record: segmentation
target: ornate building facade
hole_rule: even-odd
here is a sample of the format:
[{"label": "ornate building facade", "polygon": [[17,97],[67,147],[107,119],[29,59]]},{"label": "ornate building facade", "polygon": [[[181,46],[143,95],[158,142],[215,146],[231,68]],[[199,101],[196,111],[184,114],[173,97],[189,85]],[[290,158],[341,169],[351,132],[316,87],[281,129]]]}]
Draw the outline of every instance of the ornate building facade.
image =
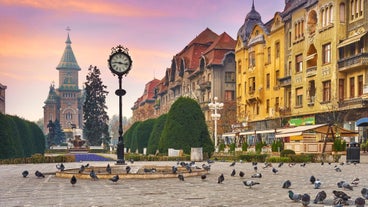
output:
[{"label": "ornate building facade", "polygon": [[44,133],[47,134],[48,132],[47,126],[50,121],[54,122],[57,118],[59,121],[64,132],[72,132],[72,128],[82,129],[83,123],[83,101],[82,92],[79,88],[78,83],[78,74],[81,69],[80,68],[75,57],[71,45],[71,41],[68,33],[66,42],[66,46],[64,52],[60,61],[56,68],[59,72],[59,88],[55,88],[55,86],[53,83],[50,87],[49,93],[44,106]]},{"label": "ornate building facade", "polygon": [[[214,97],[218,97],[218,102],[224,102],[225,108],[235,101],[235,55],[234,51],[235,45],[235,40],[230,37],[227,33],[217,34],[208,28],[206,28],[178,53],[174,55],[171,61],[171,67],[166,69],[164,77],[155,83],[153,100],[149,102],[145,101],[145,104],[141,104],[145,95],[138,99],[132,108],[133,112],[133,121],[144,120],[157,117],[168,112],[176,99],[182,96],[190,97],[198,101],[204,113],[209,126],[212,127],[211,112],[207,104],[212,101]],[[146,85],[145,94],[150,87]],[[148,103],[151,105],[150,107],[144,106]],[[235,120],[235,111],[233,117],[233,123]],[[152,81],[147,84],[151,85]]]},{"label": "ornate building facade", "polygon": [[[368,5],[366,0],[286,0],[284,11],[275,13],[274,18],[263,25],[260,14],[255,11],[254,3],[238,33],[236,50],[237,72],[237,85],[238,121],[247,123],[254,129],[259,130],[282,127],[286,125],[294,126],[324,123],[336,123],[350,129],[354,129],[356,120],[368,116],[368,63],[366,54],[368,49],[367,20]],[[268,87],[271,93],[266,93]]]}]

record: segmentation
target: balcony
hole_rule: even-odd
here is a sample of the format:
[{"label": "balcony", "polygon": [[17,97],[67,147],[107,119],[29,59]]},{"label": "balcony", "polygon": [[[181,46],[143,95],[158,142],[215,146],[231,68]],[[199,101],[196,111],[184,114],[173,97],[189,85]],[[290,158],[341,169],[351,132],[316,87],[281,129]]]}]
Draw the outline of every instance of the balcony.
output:
[{"label": "balcony", "polygon": [[199,84],[200,87],[200,91],[201,89],[202,91],[208,89],[212,88],[211,87],[211,81],[206,81]]},{"label": "balcony", "polygon": [[368,53],[362,53],[349,57],[344,58],[338,61],[338,68],[340,72],[345,72],[349,70],[362,68],[367,66],[368,64]]},{"label": "balcony", "polygon": [[344,100],[340,100],[338,103],[338,106],[341,108],[347,107],[351,108],[351,107],[355,108],[355,107],[357,108],[362,107],[364,102],[362,98],[360,97],[356,98],[353,98]]},{"label": "balcony", "polygon": [[317,73],[317,66],[310,66],[312,67],[308,67],[306,70],[306,77],[311,77],[316,75]]},{"label": "balcony", "polygon": [[279,83],[280,88],[281,87],[284,87],[291,86],[291,76],[286,76],[278,79]]}]

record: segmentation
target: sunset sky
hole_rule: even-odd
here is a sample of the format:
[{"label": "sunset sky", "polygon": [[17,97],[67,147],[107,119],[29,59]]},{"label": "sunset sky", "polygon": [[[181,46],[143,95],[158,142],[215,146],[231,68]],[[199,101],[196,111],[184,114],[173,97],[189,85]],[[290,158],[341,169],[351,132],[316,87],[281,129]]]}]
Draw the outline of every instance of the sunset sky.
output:
[{"label": "sunset sky", "polygon": [[[58,72],[56,68],[62,56],[67,36],[66,28],[71,27],[70,35],[73,51],[81,70],[79,74],[79,88],[82,88],[90,65],[97,66],[101,71],[101,77],[109,92],[107,99],[108,116],[118,115],[118,98],[115,94],[118,84],[118,77],[112,75],[107,65],[107,60],[111,52],[111,48],[120,44],[128,48],[133,61],[133,67],[129,74],[123,78],[123,88],[128,92],[123,98],[123,116],[130,117],[132,113],[131,108],[136,100],[143,94],[145,84],[154,78],[161,79],[164,75],[165,69],[171,66],[171,58],[179,52],[193,39],[207,27],[219,35],[225,32],[235,39],[238,31],[244,21],[246,14],[251,10],[252,0],[246,0],[77,0],[0,0],[0,83],[7,86],[6,93],[6,114],[15,115],[31,121],[36,121],[43,117],[43,106],[48,94],[50,84],[54,81],[58,88]],[[284,0],[254,0],[255,8],[261,15],[264,23],[270,20],[277,11],[282,11],[284,7]]]}]

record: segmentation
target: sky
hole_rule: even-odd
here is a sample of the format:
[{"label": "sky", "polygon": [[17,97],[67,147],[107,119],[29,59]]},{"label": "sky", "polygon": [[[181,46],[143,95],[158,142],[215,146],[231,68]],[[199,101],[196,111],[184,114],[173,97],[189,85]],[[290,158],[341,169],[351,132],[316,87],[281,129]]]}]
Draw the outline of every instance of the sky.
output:
[{"label": "sky", "polygon": [[[82,89],[90,65],[99,67],[101,74],[101,78],[109,93],[106,99],[107,112],[110,117],[119,113],[118,98],[115,94],[118,84],[118,78],[112,74],[108,68],[107,60],[111,52],[111,48],[120,45],[128,48],[133,61],[132,68],[128,75],[123,78],[123,87],[127,92],[123,99],[123,116],[131,117],[133,103],[143,94],[145,84],[154,79],[163,79],[166,68],[171,66],[172,57],[181,51],[190,41],[207,28],[218,34],[225,32],[236,40],[236,35],[252,5],[252,0],[80,0],[0,0],[0,83],[6,86],[6,114],[15,115],[30,121],[36,121],[43,117],[43,106],[48,94],[49,88],[53,81],[58,88],[58,72],[56,68],[59,63],[65,48],[65,43],[68,32],[66,28],[70,27],[69,33],[74,54],[81,69],[79,73],[79,88]],[[276,12],[282,11],[284,7],[284,0],[254,0],[255,9],[260,13],[264,23],[273,18]]]}]

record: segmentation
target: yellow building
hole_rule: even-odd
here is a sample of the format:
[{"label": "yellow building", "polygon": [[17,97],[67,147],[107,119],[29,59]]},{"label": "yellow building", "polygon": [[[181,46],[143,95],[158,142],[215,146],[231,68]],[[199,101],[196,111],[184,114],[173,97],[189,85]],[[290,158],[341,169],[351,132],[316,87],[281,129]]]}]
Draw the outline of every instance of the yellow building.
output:
[{"label": "yellow building", "polygon": [[246,122],[252,125],[252,128],[259,130],[261,129],[274,128],[280,126],[280,108],[285,100],[284,97],[284,88],[280,87],[278,79],[284,74],[284,26],[280,13],[275,13],[274,18],[265,24],[262,24],[261,17],[252,4],[252,9],[246,16],[244,24],[238,32],[236,49],[237,75],[237,108],[238,122]]}]

